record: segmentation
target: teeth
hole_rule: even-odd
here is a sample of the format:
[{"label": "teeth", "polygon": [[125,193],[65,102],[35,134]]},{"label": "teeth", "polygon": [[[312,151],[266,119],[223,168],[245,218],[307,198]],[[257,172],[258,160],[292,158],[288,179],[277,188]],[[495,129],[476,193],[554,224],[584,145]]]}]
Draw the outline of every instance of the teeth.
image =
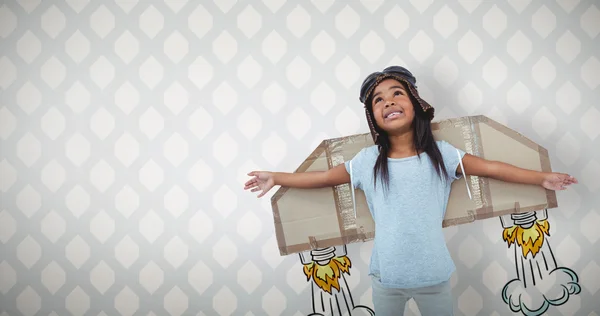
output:
[{"label": "teeth", "polygon": [[386,117],[387,118],[394,117],[392,116],[400,115],[400,112],[391,112],[393,113],[389,113]]}]

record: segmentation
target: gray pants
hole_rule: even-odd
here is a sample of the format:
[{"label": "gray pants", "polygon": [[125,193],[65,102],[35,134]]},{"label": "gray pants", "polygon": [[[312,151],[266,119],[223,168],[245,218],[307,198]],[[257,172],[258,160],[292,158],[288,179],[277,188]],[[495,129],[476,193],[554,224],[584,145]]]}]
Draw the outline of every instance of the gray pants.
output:
[{"label": "gray pants", "polygon": [[412,298],[416,303],[422,316],[453,316],[453,299],[450,285],[448,280],[440,284],[421,288],[402,289],[388,288],[382,286],[379,277],[371,275],[372,283],[372,291],[375,316],[400,316],[404,315],[406,303]]}]

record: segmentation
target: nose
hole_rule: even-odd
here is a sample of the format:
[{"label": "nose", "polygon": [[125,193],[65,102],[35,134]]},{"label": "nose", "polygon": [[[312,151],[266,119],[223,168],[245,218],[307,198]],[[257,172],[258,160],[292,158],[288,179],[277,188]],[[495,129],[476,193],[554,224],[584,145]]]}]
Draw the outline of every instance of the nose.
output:
[{"label": "nose", "polygon": [[385,105],[386,109],[387,107],[395,105],[395,102],[393,101],[386,101]]}]

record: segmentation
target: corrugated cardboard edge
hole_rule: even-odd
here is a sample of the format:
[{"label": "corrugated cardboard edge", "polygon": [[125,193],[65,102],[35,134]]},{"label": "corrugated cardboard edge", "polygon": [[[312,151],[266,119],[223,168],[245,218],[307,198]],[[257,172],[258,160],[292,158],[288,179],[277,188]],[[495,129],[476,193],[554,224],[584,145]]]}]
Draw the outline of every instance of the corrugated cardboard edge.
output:
[{"label": "corrugated cardboard edge", "polygon": [[363,233],[358,233],[354,234],[350,234],[345,236],[339,237],[320,240],[315,239],[311,242],[303,244],[299,244],[287,246],[280,246],[279,250],[282,255],[286,255],[291,254],[302,252],[307,250],[306,245],[308,244],[310,249],[314,249],[346,245],[353,243],[369,240],[374,238],[374,233],[365,234]]},{"label": "corrugated cardboard edge", "polygon": [[[357,227],[358,223],[352,214],[354,228],[349,228],[345,226],[347,214],[343,214],[342,210],[347,206],[343,204],[343,199],[340,193],[342,191],[351,190],[355,190],[351,183],[347,183],[333,187],[334,193],[335,203],[337,210],[340,232],[342,239],[352,242],[366,241],[374,237],[374,233],[366,234],[363,226]],[[330,169],[346,162],[343,156],[340,152],[339,148],[348,143],[352,142],[352,143],[366,139],[370,142],[371,138],[371,133],[363,133],[340,137],[333,140],[328,147],[331,150],[328,157],[331,161]]]},{"label": "corrugated cardboard edge", "polygon": [[[332,240],[336,240],[343,241],[344,235],[345,237],[344,231],[342,214],[338,191],[336,187],[331,187],[332,193],[333,193],[334,203],[336,210],[336,216],[338,224],[339,233],[341,237],[332,239]],[[327,163],[330,170],[334,167],[333,163],[333,159],[331,150],[331,146],[327,145],[325,148]],[[321,248],[321,242],[317,243],[315,239],[315,242],[310,244],[311,249]]]},{"label": "corrugated cardboard edge", "polygon": [[[475,177],[480,191],[482,199],[480,202],[482,205],[471,213],[467,212],[469,214],[467,218],[472,219],[471,222],[476,220],[489,218],[493,216],[494,211],[492,197],[488,179],[484,177]],[[472,149],[473,154],[485,159],[485,152],[481,140],[482,138],[480,128],[480,124],[485,123],[489,123],[489,119],[484,116],[475,116],[470,118],[471,131],[474,139],[480,141],[474,141]]]}]

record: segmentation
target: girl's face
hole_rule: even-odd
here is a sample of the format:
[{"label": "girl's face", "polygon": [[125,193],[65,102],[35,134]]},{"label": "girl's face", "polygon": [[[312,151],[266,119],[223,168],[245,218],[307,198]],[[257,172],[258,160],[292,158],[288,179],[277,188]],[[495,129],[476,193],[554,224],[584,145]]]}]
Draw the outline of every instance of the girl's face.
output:
[{"label": "girl's face", "polygon": [[404,85],[395,79],[386,79],[379,84],[374,90],[372,100],[372,108],[375,121],[378,126],[389,134],[395,134],[399,132],[404,132],[409,130],[415,115],[414,109],[408,92]]}]

